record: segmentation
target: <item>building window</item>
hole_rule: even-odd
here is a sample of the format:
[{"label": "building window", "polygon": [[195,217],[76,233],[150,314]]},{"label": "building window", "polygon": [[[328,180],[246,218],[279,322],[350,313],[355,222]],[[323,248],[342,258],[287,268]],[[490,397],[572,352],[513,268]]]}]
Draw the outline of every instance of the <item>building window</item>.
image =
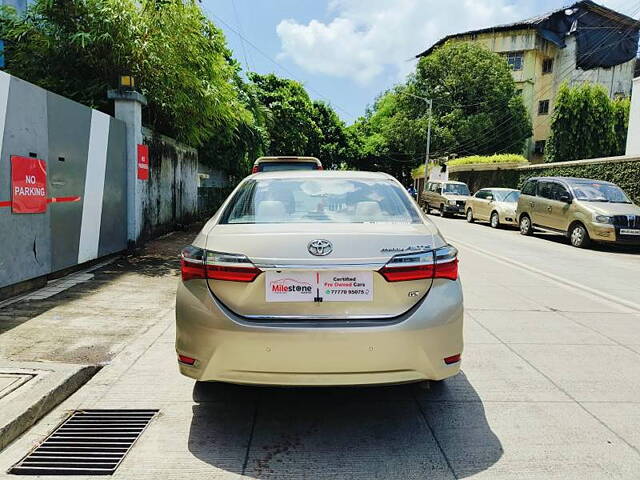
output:
[{"label": "building window", "polygon": [[547,115],[549,112],[549,100],[542,100],[540,101],[539,102],[538,111],[538,115]]},{"label": "building window", "polygon": [[523,69],[524,55],[522,51],[516,52],[508,52],[505,56],[508,63],[512,71],[519,71]]},{"label": "building window", "polygon": [[554,62],[553,58],[546,58],[543,60],[542,67],[542,73],[545,74],[551,73],[553,72],[553,68]]},{"label": "building window", "polygon": [[546,142],[545,140],[540,140],[535,142],[534,147],[534,154],[543,155],[545,150]]}]

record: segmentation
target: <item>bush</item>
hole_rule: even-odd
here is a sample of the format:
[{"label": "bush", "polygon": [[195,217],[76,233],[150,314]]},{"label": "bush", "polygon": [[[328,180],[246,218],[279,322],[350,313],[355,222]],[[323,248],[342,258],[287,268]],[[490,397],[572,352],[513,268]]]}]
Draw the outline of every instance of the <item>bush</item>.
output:
[{"label": "bush", "polygon": [[625,99],[611,100],[604,86],[585,84],[570,88],[566,83],[561,86],[557,95],[551,122],[551,132],[545,152],[546,162],[556,162],[623,155],[626,138],[630,101]]},{"label": "bush", "polygon": [[480,156],[478,155],[454,159],[447,162],[448,166],[473,164],[484,164],[507,163],[528,163],[527,159],[521,155],[513,154],[495,154],[490,156]]}]

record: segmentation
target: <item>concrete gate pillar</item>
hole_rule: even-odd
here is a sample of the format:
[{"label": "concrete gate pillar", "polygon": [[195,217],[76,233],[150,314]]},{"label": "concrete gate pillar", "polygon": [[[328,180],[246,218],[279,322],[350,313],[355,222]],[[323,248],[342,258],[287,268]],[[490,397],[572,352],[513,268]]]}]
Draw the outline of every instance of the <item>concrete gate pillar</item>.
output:
[{"label": "concrete gate pillar", "polygon": [[626,156],[640,156],[640,77],[634,78],[630,112],[626,150]]},{"label": "concrete gate pillar", "polygon": [[130,246],[135,245],[140,236],[142,225],[142,211],[145,182],[137,178],[137,146],[143,143],[142,122],[142,107],[147,105],[147,99],[140,92],[125,90],[110,90],[107,97],[114,100],[115,112],[115,117],[126,124],[127,184],[127,223],[128,241]]}]

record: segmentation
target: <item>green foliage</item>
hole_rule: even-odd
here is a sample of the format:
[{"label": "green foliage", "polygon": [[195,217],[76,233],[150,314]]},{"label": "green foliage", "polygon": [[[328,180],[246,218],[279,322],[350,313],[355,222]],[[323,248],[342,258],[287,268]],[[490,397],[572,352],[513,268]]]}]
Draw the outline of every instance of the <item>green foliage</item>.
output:
[{"label": "green foliage", "polygon": [[623,155],[625,148],[630,104],[628,100],[611,100],[606,90],[600,85],[583,84],[574,88],[564,84],[559,88],[551,124],[551,134],[547,144],[545,155],[547,161],[555,162]]},{"label": "green foliage", "polygon": [[521,97],[517,93],[508,65],[502,57],[474,43],[447,43],[419,62],[416,72],[406,83],[382,94],[364,117],[358,120],[356,130],[362,139],[361,163],[378,167],[387,171],[401,171],[399,178],[409,175],[409,169],[424,160],[429,119],[426,98],[433,99],[431,158],[451,154],[490,155],[499,152],[522,153],[527,138],[531,136],[531,123]]},{"label": "green foliage", "polygon": [[451,175],[457,180],[463,181],[468,184],[472,191],[487,187],[497,187],[520,188],[528,178],[535,176],[566,176],[588,178],[607,181],[617,184],[626,192],[635,203],[640,205],[640,184],[637,180],[640,176],[640,161],[620,162],[605,162],[591,164],[582,164],[562,166],[545,165],[538,168],[517,170],[516,169],[466,172],[457,172]]},{"label": "green foliage", "polygon": [[[432,99],[435,123],[433,149],[444,154],[461,154],[490,155],[498,152],[519,153],[523,151],[526,139],[531,136],[531,123],[521,97],[517,93],[510,69],[504,58],[475,43],[447,43],[419,61],[415,77],[409,85],[411,93]],[[415,109],[424,109],[424,102],[408,96],[404,101]]]},{"label": "green foliage", "polygon": [[320,130],[321,134],[320,142],[317,155],[321,160],[325,169],[332,169],[336,170],[345,169],[347,164],[353,162],[356,154],[356,148],[353,143],[354,139],[347,129],[344,123],[329,105],[320,101],[313,101],[315,111],[314,120]]},{"label": "green foliage", "polygon": [[447,161],[447,165],[452,166],[456,165],[477,164],[511,163],[527,163],[528,161],[524,156],[516,154],[497,154],[489,156],[478,156],[480,155],[459,158]]},{"label": "green foliage", "polygon": [[60,94],[109,113],[111,108],[106,98],[106,91],[116,85],[118,75],[131,74],[136,78],[137,86],[149,101],[145,122],[155,130],[197,147],[214,135],[235,135],[239,129],[253,128],[254,118],[241,102],[235,79],[238,68],[226,46],[222,32],[203,15],[198,5],[192,0],[35,0],[22,18],[6,8],[0,16],[0,37],[4,39],[8,72]]},{"label": "green foliage", "polygon": [[268,134],[269,142],[266,153],[270,155],[316,155],[319,150],[322,132],[315,121],[316,110],[304,87],[296,81],[279,77],[273,74],[262,75],[255,73],[250,73],[249,78],[256,93],[257,99],[270,112],[266,127]]}]

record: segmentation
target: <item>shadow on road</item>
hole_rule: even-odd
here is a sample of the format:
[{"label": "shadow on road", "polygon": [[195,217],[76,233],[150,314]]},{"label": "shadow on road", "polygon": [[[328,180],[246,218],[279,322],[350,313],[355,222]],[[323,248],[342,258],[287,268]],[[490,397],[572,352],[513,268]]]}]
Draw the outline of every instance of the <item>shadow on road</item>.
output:
[{"label": "shadow on road", "polygon": [[[435,479],[464,478],[487,469],[499,460],[503,452],[501,443],[488,425],[482,402],[463,373],[452,379],[424,388],[420,385],[340,388],[286,388],[248,387],[215,383],[197,383],[192,394],[195,402],[189,436],[189,450],[197,458],[223,470],[258,478],[423,478]],[[233,432],[242,432],[242,440],[236,438],[236,449],[219,436],[229,436]]]}]

